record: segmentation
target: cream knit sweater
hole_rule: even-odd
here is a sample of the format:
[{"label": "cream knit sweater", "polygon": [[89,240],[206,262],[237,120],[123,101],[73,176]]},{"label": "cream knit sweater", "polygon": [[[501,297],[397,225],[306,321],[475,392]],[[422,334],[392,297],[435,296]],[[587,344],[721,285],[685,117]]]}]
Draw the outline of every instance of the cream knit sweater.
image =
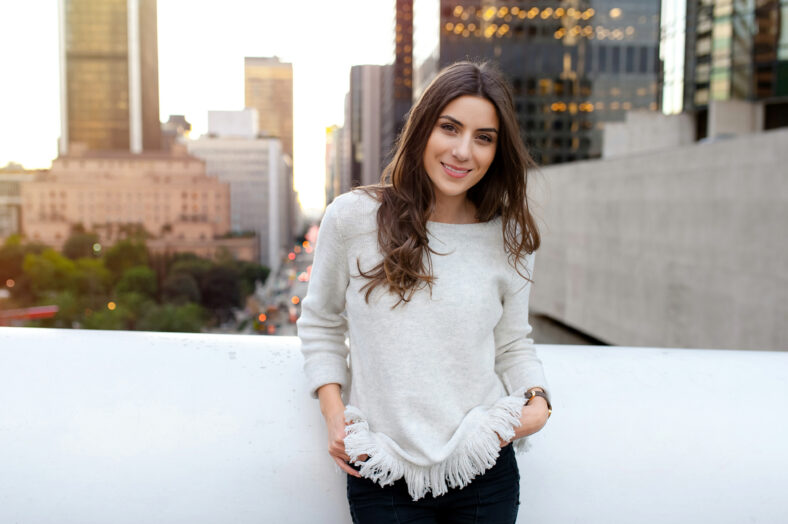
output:
[{"label": "cream knit sweater", "polygon": [[[347,454],[361,467],[360,474],[385,486],[404,476],[414,501],[431,491],[434,497],[445,493],[449,487],[462,487],[494,464],[500,450],[498,435],[511,439],[518,424],[526,388],[547,385],[529,333],[528,300],[530,285],[510,267],[504,248],[500,217],[486,223],[456,224],[429,222],[430,246],[444,255],[431,255],[434,280],[431,297],[428,288],[417,291],[409,302],[390,308],[398,299],[379,285],[366,303],[361,288],[368,280],[357,275],[357,259],[362,270],[368,271],[382,258],[377,244],[376,215],[379,204],[372,197],[356,191],[339,196],[327,209],[320,228],[310,281],[298,325],[310,393],[316,398],[316,389],[327,383],[340,383],[346,403],[347,434],[345,441]],[[526,438],[515,442],[519,450],[525,450]],[[533,266],[533,254],[526,258],[529,273]],[[358,455],[369,454],[367,462],[357,462]]]}]

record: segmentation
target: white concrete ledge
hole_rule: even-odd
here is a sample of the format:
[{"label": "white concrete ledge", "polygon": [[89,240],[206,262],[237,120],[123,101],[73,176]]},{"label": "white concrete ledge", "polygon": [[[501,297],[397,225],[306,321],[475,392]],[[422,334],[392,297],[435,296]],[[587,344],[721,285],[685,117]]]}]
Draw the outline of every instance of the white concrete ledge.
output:
[{"label": "white concrete ledge", "polygon": [[[297,338],[0,328],[0,522],[21,524],[158,523],[349,523],[343,477],[325,453],[325,435],[317,403],[306,396]],[[554,396],[554,415],[546,428],[533,438],[533,450],[521,458],[522,502],[519,522],[558,523],[771,523],[788,522],[785,490],[788,485],[788,425],[785,402],[788,398],[788,353],[768,352],[556,346],[539,346]]]}]

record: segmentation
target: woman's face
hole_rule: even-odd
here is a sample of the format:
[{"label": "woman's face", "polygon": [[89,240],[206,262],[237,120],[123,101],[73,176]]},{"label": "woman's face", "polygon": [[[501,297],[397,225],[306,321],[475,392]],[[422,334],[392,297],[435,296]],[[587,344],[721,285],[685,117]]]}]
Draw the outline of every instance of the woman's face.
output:
[{"label": "woman's face", "polygon": [[494,106],[489,100],[476,96],[464,95],[453,100],[441,111],[429,138],[423,155],[423,165],[433,185],[436,198],[440,200],[458,198],[464,198],[467,191],[483,178],[494,158],[497,145],[499,120]]}]

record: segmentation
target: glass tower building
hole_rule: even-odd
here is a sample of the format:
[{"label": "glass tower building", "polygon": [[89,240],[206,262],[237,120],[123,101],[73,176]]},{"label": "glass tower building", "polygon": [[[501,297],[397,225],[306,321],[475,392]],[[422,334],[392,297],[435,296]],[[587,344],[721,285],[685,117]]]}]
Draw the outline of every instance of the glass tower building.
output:
[{"label": "glass tower building", "polygon": [[763,102],[764,109],[764,125],[766,129],[788,126],[788,0],[686,0],[686,33],[684,99],[684,107],[695,112],[699,138],[706,136],[705,126],[709,101],[737,99]]},{"label": "glass tower building", "polygon": [[157,10],[156,0],[59,0],[61,71],[61,125],[60,154],[66,154],[71,143],[82,143],[92,150],[117,150],[135,152],[161,149],[158,89]]},{"label": "glass tower building", "polygon": [[293,152],[293,69],[291,63],[282,62],[276,57],[244,57],[244,77],[245,107],[257,109],[259,120],[259,132],[265,136],[281,138],[283,152],[292,158]]},{"label": "glass tower building", "polygon": [[658,108],[659,34],[659,0],[551,0],[529,1],[452,0],[416,0],[414,8],[414,94],[419,95],[440,68],[462,59],[490,60],[498,64],[513,87],[517,112],[525,141],[537,163],[550,164],[599,157],[602,149],[602,130],[606,122],[622,121],[627,110],[641,109],[654,111]]}]

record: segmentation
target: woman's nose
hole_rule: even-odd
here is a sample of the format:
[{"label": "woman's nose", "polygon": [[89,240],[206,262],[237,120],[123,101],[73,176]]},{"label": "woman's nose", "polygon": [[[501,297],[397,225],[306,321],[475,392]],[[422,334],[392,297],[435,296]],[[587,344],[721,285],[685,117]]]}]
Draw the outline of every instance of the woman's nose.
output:
[{"label": "woman's nose", "polygon": [[465,161],[469,158],[470,152],[470,141],[464,137],[459,139],[452,151],[453,156],[460,161]]}]

